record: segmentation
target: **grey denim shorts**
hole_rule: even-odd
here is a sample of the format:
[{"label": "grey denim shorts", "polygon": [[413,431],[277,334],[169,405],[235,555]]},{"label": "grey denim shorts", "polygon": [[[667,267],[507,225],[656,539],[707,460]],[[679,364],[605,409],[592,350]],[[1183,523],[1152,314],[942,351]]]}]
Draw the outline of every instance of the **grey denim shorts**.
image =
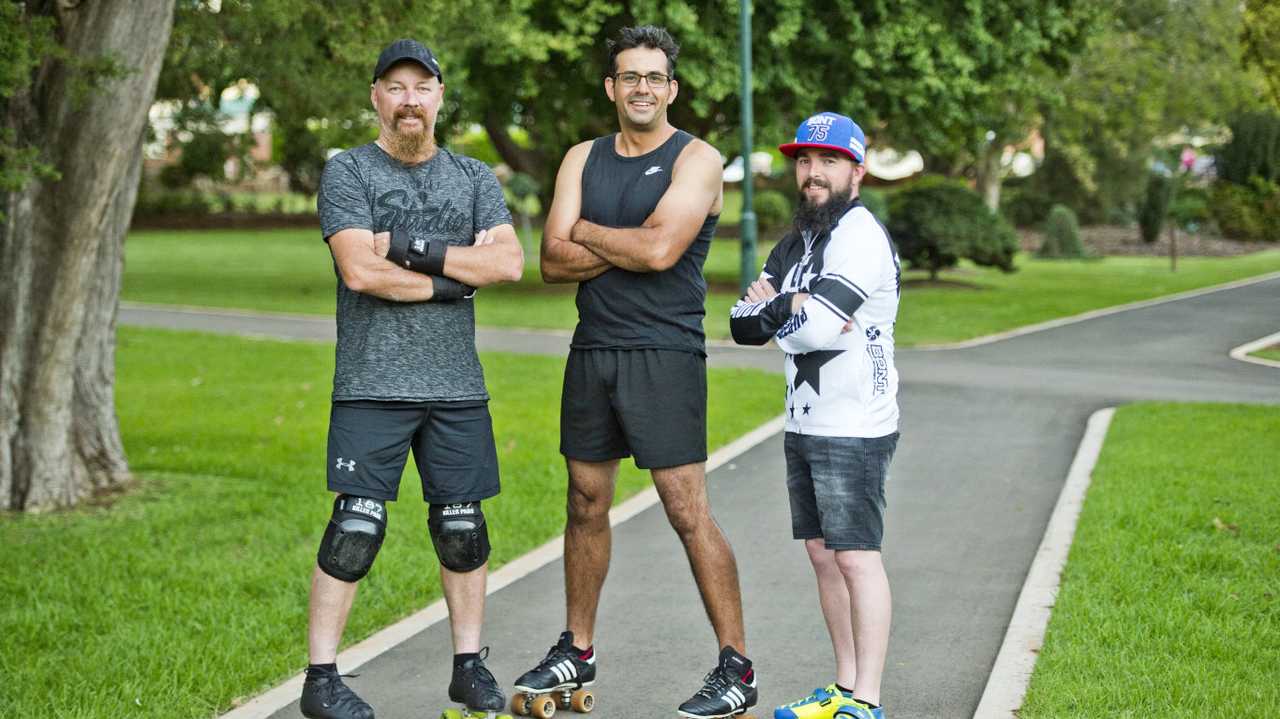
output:
[{"label": "grey denim shorts", "polygon": [[784,443],[793,535],[796,539],[824,538],[825,548],[832,550],[880,550],[883,537],[886,481],[899,436],[897,432],[877,438],[837,437],[806,435],[786,432]]}]

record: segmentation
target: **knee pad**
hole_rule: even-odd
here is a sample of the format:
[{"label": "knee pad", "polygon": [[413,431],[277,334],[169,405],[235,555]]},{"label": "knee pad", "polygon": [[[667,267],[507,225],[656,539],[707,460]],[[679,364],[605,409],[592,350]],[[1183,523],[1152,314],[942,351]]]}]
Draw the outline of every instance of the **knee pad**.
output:
[{"label": "knee pad", "polygon": [[333,513],[323,537],[317,559],[319,567],[328,575],[345,582],[354,582],[364,577],[370,569],[384,539],[387,525],[387,516],[385,504],[382,500],[358,497],[342,494],[335,499]]},{"label": "knee pad", "polygon": [[440,563],[446,568],[455,572],[470,572],[484,565],[490,553],[490,544],[484,516],[479,502],[445,504],[431,504],[429,511],[429,532]]}]

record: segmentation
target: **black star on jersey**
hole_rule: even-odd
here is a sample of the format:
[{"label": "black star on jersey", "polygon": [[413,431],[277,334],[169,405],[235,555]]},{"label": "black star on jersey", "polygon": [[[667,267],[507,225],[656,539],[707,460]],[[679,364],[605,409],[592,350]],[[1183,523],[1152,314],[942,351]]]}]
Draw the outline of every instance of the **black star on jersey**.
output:
[{"label": "black star on jersey", "polygon": [[803,415],[809,415],[812,408],[807,402],[802,408],[803,412]]},{"label": "black star on jersey", "polygon": [[793,356],[796,371],[793,383],[793,388],[798,390],[802,384],[808,383],[816,395],[820,393],[820,368],[843,352],[839,350],[833,351],[816,351]]}]

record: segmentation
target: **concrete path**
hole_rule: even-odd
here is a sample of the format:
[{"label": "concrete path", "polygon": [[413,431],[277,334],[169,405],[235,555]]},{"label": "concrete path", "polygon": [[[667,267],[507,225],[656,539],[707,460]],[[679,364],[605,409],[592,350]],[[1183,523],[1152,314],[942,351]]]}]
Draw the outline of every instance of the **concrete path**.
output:
[{"label": "concrete path", "polygon": [[[958,351],[899,351],[903,427],[889,492],[885,557],[894,592],[895,615],[883,699],[893,719],[970,718],[979,700],[1022,585],[1090,413],[1102,407],[1148,399],[1280,403],[1280,371],[1228,359],[1229,348],[1276,331],[1280,321],[1280,276],[1252,285],[1138,309]],[[601,608],[597,644],[601,669],[596,717],[618,719],[674,716],[673,706],[691,694],[713,663],[716,649],[681,549],[657,506],[615,529],[613,565]],[[831,652],[818,607],[812,574],[801,546],[790,539],[780,436],[775,436],[710,475],[713,506],[739,557],[750,650],[763,682],[759,715],[832,680]],[[493,647],[490,666],[505,685],[541,657],[563,626],[562,563],[555,562],[495,594],[489,600],[485,642]],[[450,650],[447,626],[441,622],[364,666],[353,685],[376,705],[381,719],[436,716],[445,703]],[[298,336],[304,324],[292,319],[175,314],[129,306],[121,310],[121,322],[227,331]],[[564,352],[564,336],[482,331],[482,348]],[[712,347],[710,364],[781,368],[778,352]],[[295,702],[274,716],[299,717]]]}]

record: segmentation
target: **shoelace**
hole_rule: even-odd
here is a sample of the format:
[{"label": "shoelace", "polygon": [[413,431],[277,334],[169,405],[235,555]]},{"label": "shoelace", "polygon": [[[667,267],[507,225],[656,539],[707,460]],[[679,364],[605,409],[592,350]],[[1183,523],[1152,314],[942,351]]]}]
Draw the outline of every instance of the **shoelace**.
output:
[{"label": "shoelace", "polygon": [[714,699],[719,697],[723,692],[733,681],[722,668],[718,667],[707,674],[704,678],[704,686],[695,693],[699,695]]},{"label": "shoelace", "polygon": [[784,705],[789,708],[795,708],[814,701],[822,701],[834,695],[824,688],[815,688],[809,696],[803,699]]},{"label": "shoelace", "polygon": [[546,670],[551,666],[565,659],[573,659],[573,654],[561,648],[560,644],[553,645],[544,659],[537,665],[536,669],[541,670]]},{"label": "shoelace", "polygon": [[330,680],[324,684],[324,691],[329,703],[336,707],[345,706],[353,702],[365,704],[354,692],[341,681],[341,677],[354,678],[359,674],[337,674],[330,676]]}]

